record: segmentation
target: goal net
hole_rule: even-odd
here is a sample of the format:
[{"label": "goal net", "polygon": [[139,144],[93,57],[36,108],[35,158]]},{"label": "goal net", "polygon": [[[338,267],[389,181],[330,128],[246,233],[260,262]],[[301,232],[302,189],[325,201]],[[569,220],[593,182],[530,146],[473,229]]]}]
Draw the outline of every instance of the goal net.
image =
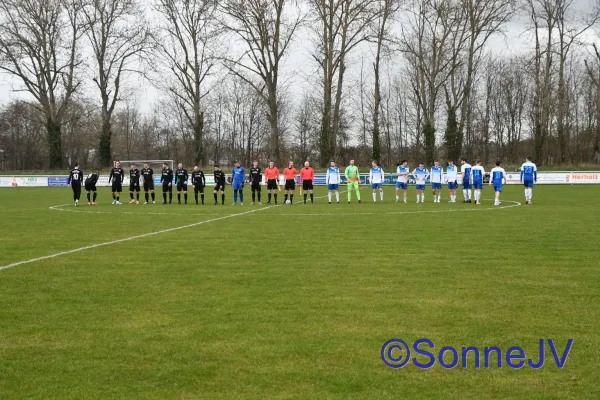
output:
[{"label": "goal net", "polygon": [[[132,164],[135,164],[140,171],[144,168],[144,164],[148,162],[149,168],[153,169],[155,185],[156,183],[157,185],[160,180],[163,162],[169,166],[173,170],[174,164],[173,160],[119,160],[121,168],[125,169],[125,180],[124,184],[129,184],[129,170]],[[140,185],[144,184],[143,183],[143,177],[140,177]],[[114,161],[113,165],[116,166],[116,161]]]}]

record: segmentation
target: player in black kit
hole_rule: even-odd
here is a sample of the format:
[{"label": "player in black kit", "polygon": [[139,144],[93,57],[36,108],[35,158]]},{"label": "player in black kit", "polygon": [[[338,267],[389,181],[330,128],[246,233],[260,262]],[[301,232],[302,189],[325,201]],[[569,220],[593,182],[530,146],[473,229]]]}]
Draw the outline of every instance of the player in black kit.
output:
[{"label": "player in black kit", "polygon": [[162,183],[163,199],[163,204],[167,204],[167,191],[169,194],[169,205],[172,201],[172,188],[173,174],[173,170],[168,167],[169,164],[163,163],[163,167],[160,182]]},{"label": "player in black kit", "polygon": [[196,204],[198,205],[198,193],[202,194],[201,195],[201,201],[204,206],[204,187],[206,186],[206,182],[205,177],[203,171],[200,170],[198,166],[195,166],[191,177],[194,190]]},{"label": "player in black kit", "polygon": [[155,204],[154,177],[153,169],[149,167],[149,163],[144,163],[144,167],[141,172],[143,179],[143,183],[145,195],[145,204],[149,204],[149,192],[151,193],[152,203]]},{"label": "player in black kit", "polygon": [[83,180],[83,172],[79,168],[79,164],[75,163],[73,168],[70,172],[68,180],[68,184],[70,184],[73,192],[73,198],[76,206],[78,206],[79,201],[80,197]]},{"label": "player in black kit", "polygon": [[[89,174],[84,183],[87,194],[88,205],[94,205],[96,204],[97,192],[96,185],[99,178],[99,174],[95,172],[96,173],[93,173]],[[91,194],[93,191],[93,199],[91,198]]]},{"label": "player in black kit", "polygon": [[258,161],[254,161],[253,166],[250,170],[249,175],[249,179],[251,183],[252,197],[252,202],[251,204],[255,204],[256,194],[258,198],[258,204],[262,204],[261,201],[261,191],[262,173],[262,169],[257,165],[259,165]]},{"label": "player in black kit", "polygon": [[183,164],[179,162],[178,168],[175,172],[175,178],[177,186],[177,192],[178,204],[181,204],[181,192],[185,193],[184,194],[184,199],[186,205],[188,196],[187,192],[188,186],[187,182],[188,178],[188,174],[187,170],[183,168]]},{"label": "player in black kit", "polygon": [[[132,163],[130,167],[130,185],[129,189],[130,197],[130,204],[134,203],[139,204],[140,185],[139,181],[140,177],[140,171],[137,167],[135,163]],[[136,192],[136,200],[134,200],[134,192]]]},{"label": "player in black kit", "polygon": [[112,204],[120,205],[120,194],[122,191],[122,184],[124,180],[124,170],[120,167],[120,163],[121,162],[117,161],[114,168],[111,171],[109,178],[109,183],[113,182],[112,183],[112,190],[113,200]]},{"label": "player in black kit", "polygon": [[219,204],[217,199],[218,199],[217,195],[220,190],[221,193],[222,206],[224,205],[225,199],[224,189],[226,184],[226,177],[224,172],[220,169],[219,165],[214,165],[214,179],[215,183],[214,190],[214,195],[215,205]]}]

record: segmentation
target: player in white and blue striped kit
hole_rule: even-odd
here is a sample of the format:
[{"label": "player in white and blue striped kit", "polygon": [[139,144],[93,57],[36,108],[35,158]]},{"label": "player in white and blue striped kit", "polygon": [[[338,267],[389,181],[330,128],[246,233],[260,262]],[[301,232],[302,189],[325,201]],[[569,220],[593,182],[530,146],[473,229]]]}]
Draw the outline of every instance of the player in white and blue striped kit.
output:
[{"label": "player in white and blue striped kit", "polygon": [[463,195],[464,199],[463,203],[470,203],[472,197],[471,176],[471,172],[472,166],[467,162],[465,158],[461,158],[461,169],[463,189]]},{"label": "player in white and blue striped kit", "polygon": [[481,192],[483,188],[483,184],[484,180],[485,172],[484,168],[481,165],[481,161],[477,160],[476,164],[471,170],[473,187],[475,190],[474,197],[475,195],[475,204],[480,206],[481,202]]},{"label": "player in white and blue striped kit", "polygon": [[525,196],[526,204],[532,204],[532,192],[534,184],[537,180],[537,168],[535,164],[530,161],[530,157],[526,157],[526,162],[522,164],[520,175],[520,179],[525,188]]},{"label": "player in white and blue striped kit", "polygon": [[425,168],[423,162],[419,163],[419,167],[414,170],[413,173],[416,181],[417,201],[415,202],[419,203],[419,195],[421,196],[420,199],[423,204],[424,202],[424,197],[426,181],[429,176],[429,171]]},{"label": "player in white and blue striped kit", "polygon": [[383,192],[384,172],[381,166],[379,166],[377,161],[372,161],[372,167],[370,170],[370,174],[369,178],[372,186],[373,191],[372,196],[373,194],[373,201],[376,202],[376,192],[379,188],[380,195],[380,199],[383,203]]},{"label": "player in white and blue striped kit", "polygon": [[449,202],[454,204],[456,201],[456,191],[458,186],[457,179],[457,175],[458,171],[452,160],[448,160],[448,165],[446,169],[446,179],[448,186],[448,190],[450,199]]},{"label": "player in white and blue striped kit", "polygon": [[399,192],[401,188],[403,192],[404,203],[407,203],[407,193],[408,181],[409,169],[408,165],[407,160],[402,160],[402,162],[398,165],[397,170],[397,174],[398,176],[396,184],[396,202],[400,201],[399,200]]},{"label": "player in white and blue striped kit", "polygon": [[443,167],[440,166],[438,160],[434,160],[434,165],[431,169],[431,177],[430,179],[433,193],[434,203],[441,203],[441,197],[443,178],[444,174]]},{"label": "player in white and blue striped kit", "polygon": [[506,182],[506,173],[504,169],[500,165],[500,161],[496,161],[496,167],[493,168],[490,173],[490,180],[489,185],[494,187],[495,195],[495,201],[494,205],[496,206],[500,205],[500,195],[502,191],[502,187],[504,182]]}]

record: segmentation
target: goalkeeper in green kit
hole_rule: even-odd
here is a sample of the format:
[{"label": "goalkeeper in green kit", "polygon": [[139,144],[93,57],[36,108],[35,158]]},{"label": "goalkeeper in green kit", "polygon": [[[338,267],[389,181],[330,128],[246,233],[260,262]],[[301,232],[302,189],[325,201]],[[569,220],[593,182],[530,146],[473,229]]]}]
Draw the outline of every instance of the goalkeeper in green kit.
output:
[{"label": "goalkeeper in green kit", "polygon": [[347,181],[348,195],[348,203],[350,204],[351,199],[352,191],[355,191],[358,202],[362,203],[360,196],[359,186],[360,182],[360,178],[358,168],[354,165],[355,161],[350,159],[350,164],[345,170],[345,176]]}]

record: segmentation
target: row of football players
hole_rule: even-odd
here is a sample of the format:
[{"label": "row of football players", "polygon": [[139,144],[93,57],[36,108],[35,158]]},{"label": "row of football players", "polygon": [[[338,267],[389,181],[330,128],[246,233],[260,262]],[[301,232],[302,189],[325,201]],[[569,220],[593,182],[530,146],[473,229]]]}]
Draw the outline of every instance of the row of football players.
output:
[{"label": "row of football players", "polygon": [[[416,180],[417,202],[424,202],[426,180],[430,178],[435,203],[441,202],[442,183],[447,183],[451,202],[456,202],[456,196],[458,171],[453,162],[449,161],[444,176],[444,169],[436,160],[430,171],[421,163],[412,172]],[[234,190],[234,206],[238,199],[243,204],[243,183],[250,182],[252,190],[252,204],[257,200],[261,204],[261,186],[264,173],[255,160],[247,178],[245,170],[237,161],[233,169],[231,183]],[[314,170],[307,161],[298,173],[294,165],[291,161],[283,172],[285,179],[285,204],[292,204],[297,176],[299,175],[304,193],[304,204],[310,194],[311,204],[314,200],[313,190]],[[130,167],[130,204],[139,204],[139,194],[143,183],[145,195],[145,204],[155,203],[154,178],[154,170],[146,162],[141,172],[134,163]],[[473,167],[465,159],[461,159],[461,172],[464,202],[472,202],[473,198],[476,204],[480,204],[485,172],[479,161]],[[160,180],[163,194],[163,204],[171,203],[173,180],[175,180],[179,205],[182,193],[186,205],[189,174],[180,162],[175,172],[164,162]],[[527,158],[521,169],[521,181],[525,186],[526,205],[531,203],[533,183],[538,179],[536,166]],[[266,184],[268,192],[268,205],[273,200],[277,203],[277,192],[281,190],[279,183],[280,171],[271,161],[265,171]],[[348,186],[348,200],[350,204],[352,192],[361,203],[359,188],[360,174],[352,159],[344,172]],[[326,183],[328,187],[328,202],[331,203],[333,193],[339,204],[339,185],[341,181],[340,171],[333,160],[326,174]],[[383,183],[385,179],[384,169],[373,160],[369,174],[369,179],[373,192],[373,201],[376,202],[376,193],[378,189],[383,202]],[[112,188],[113,204],[120,204],[120,195],[125,174],[118,161],[108,177]],[[408,177],[411,173],[407,161],[403,160],[397,167],[396,202],[400,200],[399,191],[403,190],[405,204],[407,200]],[[499,197],[507,174],[498,161],[490,173],[490,186],[494,186],[496,194],[495,204],[500,205]],[[197,205],[200,199],[204,205],[204,188],[206,184],[204,173],[196,166],[191,174],[191,178]],[[214,169],[214,177],[215,185],[213,191],[214,201],[218,205],[218,195],[221,194],[221,204],[224,204],[226,179],[225,173],[216,165]],[[83,179],[83,173],[76,164],[69,177],[69,181],[73,189],[75,204],[78,205]],[[85,180],[84,185],[87,192],[88,204],[96,204],[96,184],[99,177],[98,173],[91,173]]]}]

